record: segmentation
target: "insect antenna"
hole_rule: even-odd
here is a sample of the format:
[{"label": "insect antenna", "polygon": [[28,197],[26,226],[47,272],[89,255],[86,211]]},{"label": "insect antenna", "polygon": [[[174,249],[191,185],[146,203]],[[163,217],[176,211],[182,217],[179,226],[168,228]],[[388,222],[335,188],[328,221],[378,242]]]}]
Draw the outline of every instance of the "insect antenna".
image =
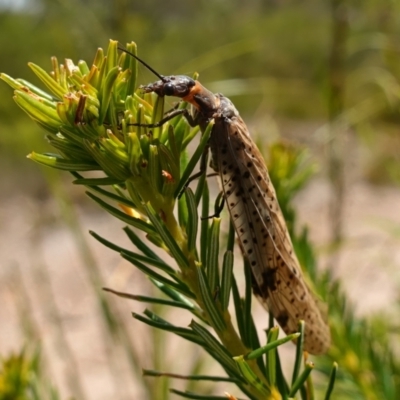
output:
[{"label": "insect antenna", "polygon": [[164,76],[155,71],[153,68],[137,56],[131,52],[120,46],[118,46],[118,49],[123,52],[135,58],[136,59],[150,71],[164,82],[165,82],[165,80]]}]

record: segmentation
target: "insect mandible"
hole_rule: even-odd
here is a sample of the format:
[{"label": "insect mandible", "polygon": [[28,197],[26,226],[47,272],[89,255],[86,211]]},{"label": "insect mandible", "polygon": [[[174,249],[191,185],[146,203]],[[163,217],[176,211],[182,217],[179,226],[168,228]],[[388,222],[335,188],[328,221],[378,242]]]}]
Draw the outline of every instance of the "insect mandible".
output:
[{"label": "insect mandible", "polygon": [[160,126],[173,117],[182,113],[192,127],[198,125],[203,132],[213,118],[215,123],[212,129],[208,145],[212,155],[211,166],[219,176],[224,198],[244,256],[251,268],[253,292],[262,303],[273,315],[286,334],[290,334],[298,331],[298,320],[305,320],[304,350],[312,354],[322,354],[328,350],[330,343],[330,331],[319,300],[314,295],[304,279],[300,265],[293,248],[292,242],[262,155],[252,139],[246,125],[231,100],[219,93],[212,93],[197,81],[187,76],[179,75],[165,76],[161,75],[135,55],[121,49],[134,57],[158,77],[158,81],[140,87],[146,93],[153,92],[160,96],[172,96],[177,97],[191,104],[196,109],[193,116],[187,110],[177,109],[170,112],[159,122],[150,126]]}]

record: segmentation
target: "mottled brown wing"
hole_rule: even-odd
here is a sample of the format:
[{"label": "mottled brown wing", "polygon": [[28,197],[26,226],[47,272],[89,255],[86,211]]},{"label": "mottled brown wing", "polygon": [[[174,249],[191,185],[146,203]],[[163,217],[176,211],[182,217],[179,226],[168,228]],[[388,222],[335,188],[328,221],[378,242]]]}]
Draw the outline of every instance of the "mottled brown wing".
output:
[{"label": "mottled brown wing", "polygon": [[250,136],[247,128],[239,115],[233,117],[217,119],[210,140],[213,167],[219,173],[226,203],[244,255],[250,264],[254,281],[253,290],[256,295],[274,316],[287,335],[298,330],[298,321],[302,319],[306,322],[304,349],[313,354],[325,353],[330,345],[330,333],[329,328],[323,317],[317,301],[304,280],[301,269],[293,248],[290,237],[262,156]]}]

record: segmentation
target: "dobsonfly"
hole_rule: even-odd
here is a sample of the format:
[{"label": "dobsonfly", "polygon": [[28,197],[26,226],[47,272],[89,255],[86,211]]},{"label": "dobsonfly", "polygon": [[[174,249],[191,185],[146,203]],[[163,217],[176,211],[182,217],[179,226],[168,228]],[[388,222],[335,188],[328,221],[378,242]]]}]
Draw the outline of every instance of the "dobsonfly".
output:
[{"label": "dobsonfly", "polygon": [[247,127],[231,100],[219,93],[213,93],[201,85],[199,81],[183,75],[171,76],[161,75],[139,58],[124,49],[119,49],[134,57],[159,78],[156,82],[140,87],[145,93],[153,92],[160,96],[175,96],[191,104],[195,110],[194,116],[185,109],[174,109],[157,123],[145,126],[153,127],[160,126],[176,115],[183,114],[190,126],[198,126],[204,132],[210,121],[214,121],[208,145],[211,151],[211,166],[219,176],[224,199],[238,238],[242,252],[251,268],[253,293],[272,314],[286,334],[297,332],[299,320],[305,320],[304,349],[312,354],[321,354],[326,352],[330,345],[330,330],[319,300],[313,294],[304,279],[300,265],[294,251],[290,236],[263,158],[251,137]]}]

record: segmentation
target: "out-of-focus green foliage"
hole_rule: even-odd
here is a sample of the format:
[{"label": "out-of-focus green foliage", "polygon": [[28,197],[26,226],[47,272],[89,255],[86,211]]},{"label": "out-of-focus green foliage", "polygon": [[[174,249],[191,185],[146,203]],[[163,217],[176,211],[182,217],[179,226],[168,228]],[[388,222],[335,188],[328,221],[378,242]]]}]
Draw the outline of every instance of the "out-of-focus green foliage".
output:
[{"label": "out-of-focus green foliage", "polygon": [[[245,2],[233,1],[183,3],[171,0],[162,2],[153,0],[144,2],[106,1],[87,1],[56,2],[36,0],[17,12],[3,12],[0,16],[0,43],[2,50],[1,70],[14,76],[27,77],[23,67],[27,59],[42,65],[46,64],[48,53],[57,56],[68,54],[71,59],[87,58],[93,46],[102,46],[110,36],[125,42],[133,38],[144,50],[142,56],[146,59],[151,59],[154,66],[165,74],[180,72],[190,74],[198,70],[206,83],[214,82],[215,86],[226,80],[226,95],[242,94],[245,101],[234,99],[247,112],[251,112],[264,95],[270,111],[291,117],[324,117],[326,112],[324,95],[330,40],[330,3],[315,0],[282,2],[251,0]],[[350,33],[348,48],[348,65],[350,76],[348,98],[348,106],[376,93],[381,89],[391,92],[387,81],[396,82],[400,66],[396,55],[398,47],[396,38],[400,29],[397,23],[398,5],[394,2],[381,2],[377,0],[361,2],[349,1]],[[8,107],[8,119],[14,112]],[[250,78],[259,80],[257,85]]]},{"label": "out-of-focus green foliage", "polygon": [[[2,51],[0,70],[13,76],[31,79],[24,68],[27,59],[40,65],[48,65],[48,55],[65,56],[74,59],[88,59],[93,47],[103,46],[109,37],[117,38],[121,42],[129,42],[133,37],[143,50],[142,55],[162,74],[199,72],[203,82],[212,90],[221,92],[232,98],[243,116],[253,116],[256,109],[259,119],[268,114],[280,119],[293,118],[325,120],[327,116],[327,79],[331,39],[331,14],[330,3],[316,0],[296,1],[210,1],[183,2],[174,0],[138,2],[95,0],[83,2],[78,0],[53,2],[49,0],[31,0],[15,11],[0,8],[0,44]],[[400,62],[398,41],[400,26],[398,22],[399,3],[375,0],[357,1],[346,1],[349,18],[349,31],[346,46],[346,68],[345,123],[363,134],[368,129],[378,133],[373,138],[373,147],[381,150],[383,156],[366,167],[366,172],[374,181],[399,180],[394,172],[400,161],[397,153],[386,160],[385,146],[380,146],[380,140],[386,133],[380,127],[383,120],[390,122],[399,118],[399,84]],[[38,148],[38,134],[31,134],[25,119],[5,100],[9,89],[0,85],[0,125],[2,149],[7,142],[7,155],[26,153],[32,147]],[[149,73],[141,68],[140,82],[151,80]]]},{"label": "out-of-focus green foliage", "polygon": [[6,358],[0,359],[0,400],[58,400],[59,398],[56,390],[49,385],[44,375],[41,365],[39,352],[34,353],[24,350],[17,354],[11,354]]}]

